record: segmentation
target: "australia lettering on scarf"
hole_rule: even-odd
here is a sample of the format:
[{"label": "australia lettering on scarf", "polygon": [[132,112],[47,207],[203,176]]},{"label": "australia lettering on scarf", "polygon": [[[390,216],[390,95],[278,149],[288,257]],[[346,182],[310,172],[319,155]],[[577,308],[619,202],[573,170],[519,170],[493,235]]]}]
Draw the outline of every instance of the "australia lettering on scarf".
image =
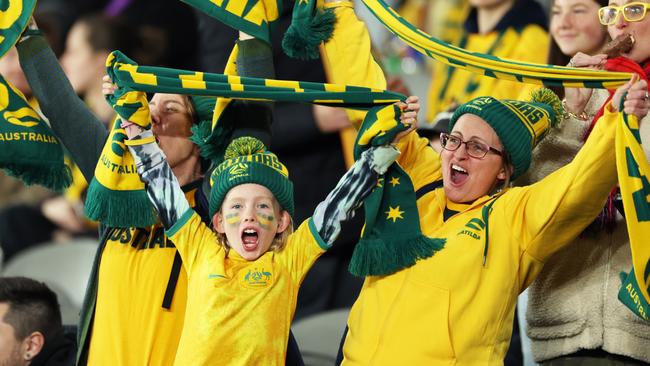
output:
[{"label": "australia lettering on scarf", "polygon": [[32,132],[5,132],[0,134],[0,141],[4,142],[17,141],[23,141],[40,142],[54,144],[58,144],[58,142],[54,136],[48,135]]},{"label": "australia lettering on scarf", "polygon": [[100,160],[103,165],[113,173],[122,174],[137,174],[136,168],[134,164],[126,165],[116,164],[111,162],[109,157],[102,153]]},{"label": "australia lettering on scarf", "polygon": [[164,228],[162,226],[158,226],[153,229],[153,232],[144,228],[115,228],[108,237],[108,241],[122,244],[123,245],[129,245],[133,248],[138,250],[153,249],[176,248],[174,244],[165,234]]}]

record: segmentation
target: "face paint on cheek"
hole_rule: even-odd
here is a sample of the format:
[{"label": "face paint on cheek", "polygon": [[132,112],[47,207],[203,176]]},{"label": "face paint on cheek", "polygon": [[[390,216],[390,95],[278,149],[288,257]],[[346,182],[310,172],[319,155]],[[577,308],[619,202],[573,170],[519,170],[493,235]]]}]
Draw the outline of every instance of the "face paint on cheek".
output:
[{"label": "face paint on cheek", "polygon": [[227,224],[233,226],[238,225],[241,220],[240,215],[237,213],[230,213],[232,214],[228,214],[225,216]]},{"label": "face paint on cheek", "polygon": [[256,215],[257,219],[260,224],[261,227],[265,230],[269,230],[274,219],[275,219],[274,216],[261,213],[258,212]]}]

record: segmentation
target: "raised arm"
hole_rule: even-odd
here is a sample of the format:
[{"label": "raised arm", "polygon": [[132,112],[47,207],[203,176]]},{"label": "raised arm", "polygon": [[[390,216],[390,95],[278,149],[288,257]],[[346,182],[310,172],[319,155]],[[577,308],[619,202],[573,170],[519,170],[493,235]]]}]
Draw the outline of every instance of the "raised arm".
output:
[{"label": "raised arm", "polygon": [[537,183],[520,189],[515,188],[513,193],[503,205],[508,210],[514,211],[507,216],[512,217],[513,232],[522,234],[522,251],[542,262],[575,237],[595,218],[602,208],[606,197],[616,183],[617,177],[615,158],[615,133],[620,116],[615,106],[620,99],[623,91],[629,89],[625,104],[625,113],[643,116],[648,112],[647,107],[637,108],[635,103],[647,105],[647,101],[642,99],[648,84],[642,81],[630,88],[631,83],[618,89],[610,103],[606,106],[604,115],[598,122],[585,144],[571,163],[551,174]]},{"label": "raised arm", "polygon": [[19,54],[21,66],[42,111],[48,119],[54,132],[68,150],[88,182],[92,180],[95,167],[108,134],[107,130],[98,118],[94,115],[83,101],[77,96],[53,52],[42,35],[30,35],[27,39],[23,38],[16,46]]},{"label": "raised arm", "polygon": [[418,100],[416,96],[410,104],[400,103],[400,107],[404,109],[400,116],[400,122],[410,128],[397,134],[390,145],[372,147],[364,151],[361,156],[339,181],[336,186],[317,207],[312,217],[314,225],[320,236],[326,244],[331,246],[338,236],[341,229],[341,223],[353,217],[354,212],[377,184],[378,176],[385,173],[386,171],[399,155],[399,150],[393,146],[412,132],[416,126],[417,114],[419,107]]}]

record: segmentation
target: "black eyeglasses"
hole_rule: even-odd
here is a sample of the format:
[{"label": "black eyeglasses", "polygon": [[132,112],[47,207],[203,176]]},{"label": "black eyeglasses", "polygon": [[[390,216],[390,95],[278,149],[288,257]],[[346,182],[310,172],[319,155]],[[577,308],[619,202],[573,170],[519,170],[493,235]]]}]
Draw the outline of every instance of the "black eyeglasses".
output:
[{"label": "black eyeglasses", "polygon": [[503,156],[503,152],[499,150],[481,142],[472,140],[464,141],[456,136],[445,133],[441,133],[440,136],[441,144],[444,149],[450,151],[456,151],[462,144],[466,144],[466,150],[469,156],[479,159],[484,158],[488,152],[492,152],[500,156]]}]

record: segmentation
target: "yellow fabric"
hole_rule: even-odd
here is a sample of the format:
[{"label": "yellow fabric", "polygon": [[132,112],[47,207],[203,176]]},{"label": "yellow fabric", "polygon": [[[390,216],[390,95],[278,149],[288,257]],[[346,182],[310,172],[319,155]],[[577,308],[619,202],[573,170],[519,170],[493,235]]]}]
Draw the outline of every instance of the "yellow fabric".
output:
[{"label": "yellow fabric", "polygon": [[[445,222],[442,216],[447,203],[443,187],[425,195],[417,202],[424,234],[430,237],[446,238],[445,248],[433,256],[391,276],[367,278],[348,320],[349,332],[344,345],[344,365],[447,365],[501,365],[509,344],[512,329],[514,310],[518,294],[525,289],[539,272],[545,260],[580,233],[599,212],[609,191],[616,181],[614,155],[612,146],[617,115],[610,112],[597,126],[588,142],[573,162],[535,185],[511,189],[502,194],[493,205],[488,224],[483,222],[482,209],[492,197],[484,196]],[[401,146],[402,154],[398,160],[412,178],[416,188],[426,183],[420,179],[421,170],[430,169],[433,156],[423,156],[413,136],[409,145]],[[487,261],[483,266],[484,240],[489,242]],[[485,223],[489,228],[488,239],[486,233]]]},{"label": "yellow fabric", "polygon": [[[470,365],[485,364],[502,365],[511,334],[516,299],[519,292],[529,285],[547,258],[581,232],[599,212],[609,191],[615,182],[614,154],[612,150],[616,115],[608,113],[598,125],[574,162],[554,173],[541,183],[531,186],[509,190],[496,200],[489,216],[489,249],[484,267],[483,260],[485,241],[484,233],[465,226],[472,220],[482,220],[482,208],[491,197],[482,197],[444,223],[443,216],[447,201],[442,188],[423,196],[418,202],[420,222],[424,235],[447,239],[444,249],[429,258],[390,276],[367,278],[358,299],[352,308],[348,322],[349,331],[344,346],[344,365]],[[359,37],[368,37],[364,27],[355,19],[351,9],[336,8],[338,22],[331,41],[325,44],[324,49],[336,82],[357,84],[369,87],[383,87],[381,71],[372,59],[369,49],[357,47],[364,42]],[[424,140],[411,133],[398,144],[401,153],[398,163],[407,171],[416,189],[441,178],[439,157]],[[358,46],[345,48],[346,41]]]},{"label": "yellow fabric", "polygon": [[[164,229],[160,224],[147,228],[115,229],[107,242],[101,258],[99,270],[99,283],[94,320],[89,350],[88,365],[124,366],[139,365],[161,366],[173,364],[184,321],[187,293],[187,278],[185,269],[182,265],[171,307],[168,311],[162,307],[163,300],[175,255],[177,251],[172,242],[165,236]],[[195,205],[195,189],[185,193],[191,207]],[[115,310],[122,309],[121,313]]]},{"label": "yellow fabric", "polygon": [[634,115],[627,116],[627,125],[621,114],[617,125],[615,147],[619,181],[625,212],[626,223],[629,235],[636,280],[643,297],[650,303],[650,260],[650,246],[646,237],[650,231],[650,197],[648,193],[650,189],[650,166],[639,140],[632,134],[639,136],[639,121]]},{"label": "yellow fabric", "polygon": [[[337,17],[337,22],[331,37],[324,45],[322,58],[332,83],[336,84],[345,79],[348,85],[360,86],[365,85],[371,85],[376,88],[386,89],[386,79],[378,64],[370,57],[371,51],[371,42],[365,24],[357,19],[353,9],[343,3],[335,3],[336,6],[332,6]],[[347,109],[348,116],[355,127],[359,127],[367,112],[363,111]],[[368,55],[368,57],[355,57],[358,55]],[[342,75],[349,75],[343,79]]]},{"label": "yellow fabric", "polygon": [[196,213],[188,211],[168,233],[179,249],[188,273],[188,294],[186,320],[174,365],[284,365],[289,331],[294,312],[299,287],[306,273],[324,250],[318,243],[322,241],[306,220],[289,238],[286,246],[281,252],[268,252],[255,261],[246,261],[233,250],[226,252],[217,242],[217,237],[211,229],[202,223]]},{"label": "yellow fabric", "polygon": [[[460,69],[454,69],[451,78],[447,78],[451,68],[440,62],[434,64],[433,78],[427,100],[427,120],[432,121],[438,113],[445,111],[454,104],[461,104],[479,96],[488,95],[498,99],[516,99],[525,87],[522,83],[484,76]],[[498,57],[527,62],[542,63],[546,62],[549,38],[547,32],[537,25],[530,25],[521,30],[508,28],[499,41],[499,32],[492,32],[485,34],[469,34],[464,49],[474,52],[487,53],[497,40],[499,45],[491,54]]]},{"label": "yellow fabric", "polygon": [[451,44],[457,44],[463,32],[463,23],[466,18],[470,8],[468,0],[434,0],[428,2],[428,15],[425,30],[434,37]]},{"label": "yellow fabric", "polygon": [[127,191],[143,190],[144,186],[135,168],[133,157],[123,142],[126,138],[126,131],[120,127],[121,122],[117,116],[113,123],[112,127],[95,170],[94,178],[103,186],[112,190]]}]

